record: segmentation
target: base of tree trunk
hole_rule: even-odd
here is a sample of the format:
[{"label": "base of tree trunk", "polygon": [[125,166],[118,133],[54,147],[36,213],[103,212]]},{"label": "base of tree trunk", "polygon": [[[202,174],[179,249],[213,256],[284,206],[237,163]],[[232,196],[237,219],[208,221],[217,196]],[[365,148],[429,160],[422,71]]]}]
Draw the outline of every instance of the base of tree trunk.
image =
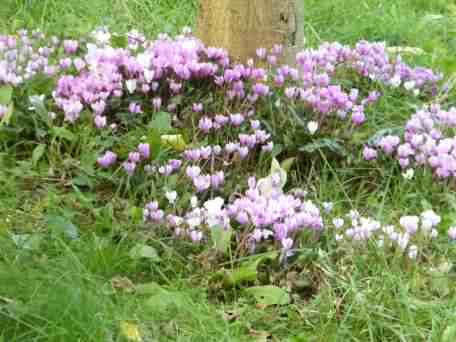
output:
[{"label": "base of tree trunk", "polygon": [[261,47],[270,48],[279,43],[284,46],[284,62],[294,64],[295,54],[304,46],[304,25],[303,21],[304,13],[304,0],[200,0],[200,10],[197,27],[197,35],[207,46],[222,47],[227,49],[231,57],[240,62],[244,62],[249,58],[255,58],[256,49]]}]

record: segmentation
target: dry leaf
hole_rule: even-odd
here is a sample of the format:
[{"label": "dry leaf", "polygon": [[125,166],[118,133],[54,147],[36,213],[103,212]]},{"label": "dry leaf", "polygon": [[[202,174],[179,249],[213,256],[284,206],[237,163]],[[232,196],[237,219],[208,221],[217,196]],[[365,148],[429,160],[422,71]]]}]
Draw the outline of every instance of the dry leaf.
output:
[{"label": "dry leaf", "polygon": [[135,286],[133,283],[129,278],[120,276],[117,276],[111,279],[111,285],[114,290],[120,290],[129,293],[131,293],[135,291]]},{"label": "dry leaf", "polygon": [[122,334],[127,340],[131,341],[142,342],[143,340],[140,334],[139,328],[138,325],[131,323],[123,321],[121,322],[120,323],[120,330]]}]

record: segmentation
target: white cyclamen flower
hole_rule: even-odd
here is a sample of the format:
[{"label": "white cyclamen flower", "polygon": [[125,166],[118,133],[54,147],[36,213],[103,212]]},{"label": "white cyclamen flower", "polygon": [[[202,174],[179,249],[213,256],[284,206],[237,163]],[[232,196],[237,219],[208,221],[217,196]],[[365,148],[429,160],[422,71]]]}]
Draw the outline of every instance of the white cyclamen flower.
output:
[{"label": "white cyclamen flower", "polygon": [[177,192],[175,191],[169,191],[171,192],[166,192],[165,195],[167,199],[170,203],[170,204],[174,204],[177,198]]},{"label": "white cyclamen flower", "polygon": [[319,125],[318,126],[318,122],[314,121],[310,121],[309,123],[308,121],[307,128],[308,130],[311,135],[314,135],[318,129]]},{"label": "white cyclamen flower", "polygon": [[409,169],[403,173],[402,174],[403,178],[407,180],[411,180],[414,176],[414,171],[413,169]]}]

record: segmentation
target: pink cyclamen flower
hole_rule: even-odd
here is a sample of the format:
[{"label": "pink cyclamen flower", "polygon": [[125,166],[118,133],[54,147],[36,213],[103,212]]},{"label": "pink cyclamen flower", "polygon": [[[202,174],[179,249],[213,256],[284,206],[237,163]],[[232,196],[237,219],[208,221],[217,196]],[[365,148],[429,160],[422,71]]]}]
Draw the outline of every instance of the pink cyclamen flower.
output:
[{"label": "pink cyclamen flower", "polygon": [[192,111],[196,113],[199,113],[203,111],[203,104],[201,103],[194,103],[192,106]]},{"label": "pink cyclamen flower", "polygon": [[456,227],[450,227],[448,231],[448,236],[450,240],[455,241],[456,241]]},{"label": "pink cyclamen flower", "polygon": [[66,54],[72,54],[76,52],[78,48],[79,44],[78,41],[72,40],[66,40],[63,42],[64,48],[64,50]]},{"label": "pink cyclamen flower", "polygon": [[95,124],[95,125],[98,129],[102,129],[102,128],[106,127],[107,123],[107,118],[105,116],[97,115],[94,120]]}]

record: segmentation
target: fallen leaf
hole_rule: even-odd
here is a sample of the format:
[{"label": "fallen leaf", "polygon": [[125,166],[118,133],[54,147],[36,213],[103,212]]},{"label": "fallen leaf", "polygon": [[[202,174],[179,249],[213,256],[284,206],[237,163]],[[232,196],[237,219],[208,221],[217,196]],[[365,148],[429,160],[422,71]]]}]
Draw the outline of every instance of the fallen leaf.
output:
[{"label": "fallen leaf", "polygon": [[131,341],[135,341],[139,342],[143,341],[143,340],[140,333],[138,325],[131,323],[123,321],[121,322],[120,323],[120,329],[121,333],[127,340]]},{"label": "fallen leaf", "polygon": [[114,290],[120,290],[124,292],[131,293],[135,291],[135,286],[131,280],[129,278],[120,276],[117,276],[111,279],[111,285]]}]

